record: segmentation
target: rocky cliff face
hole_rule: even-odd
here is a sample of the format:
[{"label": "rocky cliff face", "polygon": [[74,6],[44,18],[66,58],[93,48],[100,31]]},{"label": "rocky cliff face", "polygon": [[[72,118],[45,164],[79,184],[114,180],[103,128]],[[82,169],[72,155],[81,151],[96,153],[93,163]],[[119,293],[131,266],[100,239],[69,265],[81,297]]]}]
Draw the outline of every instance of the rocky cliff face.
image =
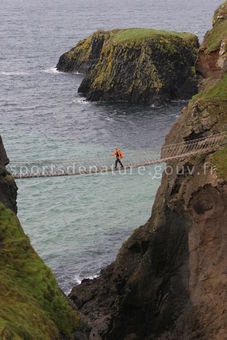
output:
[{"label": "rocky cliff face", "polygon": [[88,100],[96,101],[100,100],[109,101],[125,101],[135,103],[148,103],[174,99],[186,99],[191,97],[197,90],[197,81],[195,73],[195,61],[197,56],[198,44],[198,40],[196,36],[186,33],[179,33],[151,30],[153,29],[126,29],[106,32],[102,31],[94,33],[93,35],[78,43],[76,47],[62,55],[57,66],[57,70],[70,72],[77,71],[85,72],[85,77],[80,86],[78,91],[86,96]]},{"label": "rocky cliff face", "polygon": [[227,28],[227,22],[226,5],[225,3],[217,9],[214,15],[213,20],[213,26],[212,30],[207,32],[204,39],[202,46],[200,48],[197,64],[197,70],[201,73],[203,77],[207,77],[212,76],[215,74],[217,75],[222,72],[222,70],[227,68],[226,58],[227,50],[227,38],[226,34]]},{"label": "rocky cliff face", "polygon": [[16,198],[17,188],[14,179],[7,171],[5,165],[9,162],[0,136],[0,339],[4,340],[15,339],[38,339],[42,340],[47,339],[71,339],[77,324],[77,317],[63,294],[59,288],[53,274],[36,253],[32,247],[28,238],[24,233],[22,228],[15,214],[16,210]]},{"label": "rocky cliff face", "polygon": [[[116,259],[111,265],[101,271],[100,276],[93,280],[85,280],[73,289],[70,296],[85,320],[81,328],[90,335],[90,339],[197,339],[224,340],[227,333],[227,274],[226,270],[227,242],[227,146],[213,153],[167,162],[168,171],[163,176],[152,211],[152,215],[147,223],[136,230],[122,246]],[[227,88],[226,55],[222,54],[224,60],[221,67],[217,59],[214,68],[209,68],[209,78],[205,78],[201,85],[201,92],[191,100],[166,138],[166,144],[173,143],[213,134],[227,130]],[[208,48],[212,31],[206,37],[199,53],[198,66],[200,73],[203,66],[202,54],[209,58],[213,51]],[[215,13],[214,28],[226,21],[227,2]],[[227,30],[221,30],[216,38],[220,40],[216,52],[219,54],[227,35]],[[216,19],[220,10],[223,18]]]}]

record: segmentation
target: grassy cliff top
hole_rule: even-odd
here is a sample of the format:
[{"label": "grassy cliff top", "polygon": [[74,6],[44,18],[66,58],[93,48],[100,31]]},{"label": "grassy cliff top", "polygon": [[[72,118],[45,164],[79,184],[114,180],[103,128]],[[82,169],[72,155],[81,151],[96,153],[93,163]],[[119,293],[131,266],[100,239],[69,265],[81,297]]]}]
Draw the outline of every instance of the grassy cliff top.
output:
[{"label": "grassy cliff top", "polygon": [[224,1],[217,9],[214,14],[213,19],[213,25],[214,27],[216,23],[220,21],[222,21],[222,20],[227,18],[227,1]]},{"label": "grassy cliff top", "polygon": [[207,45],[207,53],[209,53],[216,50],[216,49],[220,47],[221,41],[225,39],[227,40],[227,19],[224,20],[216,23],[212,31],[208,32],[205,38],[205,42]]},{"label": "grassy cliff top", "polygon": [[66,339],[70,339],[77,323],[77,319],[75,313],[70,306],[58,286],[55,278],[51,271],[40,258],[33,249],[28,238],[24,233],[22,228],[15,214],[0,202],[0,339],[47,339],[60,339],[62,335]]},{"label": "grassy cliff top", "polygon": [[188,40],[195,38],[195,35],[191,34],[192,33],[180,32],[173,32],[169,31],[159,30],[149,28],[130,28],[128,29],[124,29],[112,32],[112,39],[116,42],[121,42],[133,40],[149,39],[153,39],[161,37],[160,36],[168,38],[172,36],[179,37],[183,39]]},{"label": "grassy cliff top", "polygon": [[204,39],[204,43],[206,46],[206,52],[209,53],[216,50],[216,49],[220,47],[221,42],[224,40],[227,42],[227,1],[225,1],[216,11],[213,18],[213,26],[212,30],[208,31]]}]

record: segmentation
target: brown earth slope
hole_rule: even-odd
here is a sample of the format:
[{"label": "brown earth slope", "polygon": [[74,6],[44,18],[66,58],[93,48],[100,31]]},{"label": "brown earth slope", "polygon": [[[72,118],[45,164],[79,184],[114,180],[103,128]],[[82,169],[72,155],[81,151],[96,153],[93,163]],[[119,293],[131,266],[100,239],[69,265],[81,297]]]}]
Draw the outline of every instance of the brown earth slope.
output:
[{"label": "brown earth slope", "polygon": [[[167,163],[168,169],[173,168],[173,174],[163,174],[162,182],[157,194],[151,217],[147,223],[136,230],[128,240],[123,244],[115,261],[102,271],[98,278],[84,281],[73,289],[70,296],[85,320],[81,328],[92,339],[139,339],[184,339],[225,340],[227,332],[227,147],[213,153]],[[201,92],[191,100],[174,126],[166,137],[167,144],[227,131],[227,74],[226,69],[227,1],[215,12],[213,29],[207,34],[199,52],[198,69],[205,77],[201,85]]]}]

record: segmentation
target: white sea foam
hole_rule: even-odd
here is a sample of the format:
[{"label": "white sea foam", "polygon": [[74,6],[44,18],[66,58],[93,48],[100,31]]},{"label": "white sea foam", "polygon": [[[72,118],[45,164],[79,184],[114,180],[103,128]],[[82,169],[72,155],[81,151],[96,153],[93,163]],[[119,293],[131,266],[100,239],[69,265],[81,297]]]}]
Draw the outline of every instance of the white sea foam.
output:
[{"label": "white sea foam", "polygon": [[91,280],[96,278],[99,276],[97,275],[93,275],[86,277],[85,277],[81,279],[80,275],[75,275],[74,278],[75,283],[77,284],[81,284],[82,280],[87,279],[91,279]]},{"label": "white sea foam", "polygon": [[49,74],[59,74],[63,72],[58,71],[56,67],[51,67],[42,71]]},{"label": "white sea foam", "polygon": [[171,103],[188,103],[188,100],[184,99],[180,99],[176,100],[171,100]]},{"label": "white sea foam", "polygon": [[[60,71],[59,72],[55,66],[48,68],[43,70],[43,72],[50,74],[60,74],[65,72]],[[75,72],[71,72],[73,73],[71,74],[80,75],[82,74],[76,71]]]},{"label": "white sea foam", "polygon": [[11,71],[1,71],[0,74],[6,76],[18,76],[29,75],[29,74],[28,72],[18,71],[13,72]]},{"label": "white sea foam", "polygon": [[81,104],[85,105],[89,103],[85,98],[77,98],[73,100],[72,103],[73,104]]},{"label": "white sea foam", "polygon": [[81,75],[83,74],[77,71],[73,71],[75,72],[73,72],[71,73],[77,75]]}]

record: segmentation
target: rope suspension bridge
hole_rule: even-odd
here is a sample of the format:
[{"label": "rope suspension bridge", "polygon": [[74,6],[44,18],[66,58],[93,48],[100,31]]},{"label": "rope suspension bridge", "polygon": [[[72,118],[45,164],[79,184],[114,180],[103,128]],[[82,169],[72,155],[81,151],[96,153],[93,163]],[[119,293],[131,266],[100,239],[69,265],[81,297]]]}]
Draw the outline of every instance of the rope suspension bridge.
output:
[{"label": "rope suspension bridge", "polygon": [[58,160],[19,162],[13,161],[7,169],[11,172],[15,179],[22,179],[46,177],[53,177],[68,176],[92,174],[107,173],[117,171],[125,171],[132,169],[154,165],[173,160],[182,159],[198,154],[204,154],[216,151],[218,149],[227,143],[227,133],[223,133],[192,140],[179,143],[166,145],[161,150],[161,154],[150,150],[145,151],[141,150],[131,153],[129,151],[124,159],[124,170],[114,170],[113,160],[110,157],[102,158],[97,157],[92,159]]}]

